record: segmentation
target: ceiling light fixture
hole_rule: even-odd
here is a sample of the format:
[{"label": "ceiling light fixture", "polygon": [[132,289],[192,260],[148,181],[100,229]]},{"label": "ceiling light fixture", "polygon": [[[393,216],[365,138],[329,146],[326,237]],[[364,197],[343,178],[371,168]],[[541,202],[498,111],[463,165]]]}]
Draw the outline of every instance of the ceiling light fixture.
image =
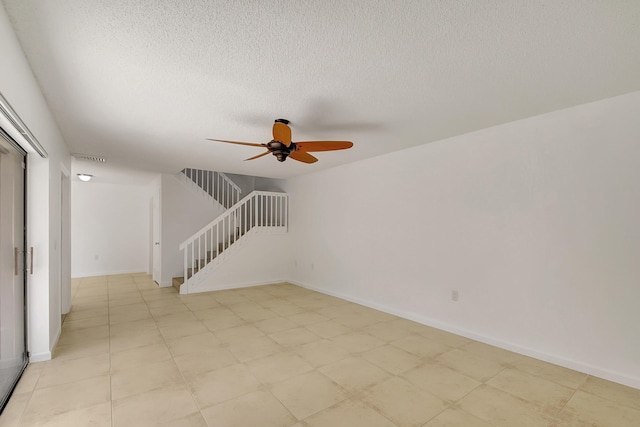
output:
[{"label": "ceiling light fixture", "polygon": [[86,182],[90,181],[92,179],[93,175],[81,173],[76,175],[78,176],[78,177],[81,181]]}]

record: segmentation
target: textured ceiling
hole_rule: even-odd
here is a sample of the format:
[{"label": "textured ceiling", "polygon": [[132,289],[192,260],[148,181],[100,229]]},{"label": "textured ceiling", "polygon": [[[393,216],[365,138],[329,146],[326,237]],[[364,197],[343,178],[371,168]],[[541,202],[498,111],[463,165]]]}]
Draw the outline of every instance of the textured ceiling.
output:
[{"label": "textured ceiling", "polygon": [[[187,166],[244,174],[284,178],[441,139],[467,132],[640,89],[640,0],[599,0],[479,0],[405,1],[294,0],[290,1],[124,0],[2,0],[33,70],[72,152],[103,155],[116,167],[173,173]],[[257,148],[228,145],[206,141],[207,137],[267,143],[271,138],[271,126],[275,118],[291,119],[294,140],[347,139],[355,142],[353,150],[318,154],[319,162],[309,166],[290,160],[281,164],[271,156],[245,163],[242,159],[261,153]]]}]

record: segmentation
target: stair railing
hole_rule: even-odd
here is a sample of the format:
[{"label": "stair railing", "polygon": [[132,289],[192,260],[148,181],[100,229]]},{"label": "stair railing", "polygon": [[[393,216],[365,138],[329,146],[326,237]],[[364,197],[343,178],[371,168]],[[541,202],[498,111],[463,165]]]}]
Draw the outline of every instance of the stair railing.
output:
[{"label": "stair railing", "polygon": [[202,170],[198,169],[186,168],[180,172],[193,182],[205,192],[226,208],[229,208],[239,202],[241,191],[240,187],[236,184],[227,176],[221,172]]},{"label": "stair railing", "polygon": [[247,235],[253,233],[279,233],[287,231],[288,217],[288,195],[283,193],[260,191],[254,191],[231,207],[224,213],[195,233],[181,244],[179,249],[184,251],[184,272],[185,284],[193,280],[195,275],[205,267],[219,263],[222,256],[229,253]]}]

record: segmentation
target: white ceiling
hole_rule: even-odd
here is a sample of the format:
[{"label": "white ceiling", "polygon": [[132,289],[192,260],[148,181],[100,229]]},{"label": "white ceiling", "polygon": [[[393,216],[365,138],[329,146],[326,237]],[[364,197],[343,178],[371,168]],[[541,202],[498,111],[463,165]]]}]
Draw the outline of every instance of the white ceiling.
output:
[{"label": "white ceiling", "polygon": [[[608,97],[640,90],[640,0],[469,0],[415,1],[283,0],[278,1],[132,0],[2,0],[38,81],[72,152],[107,156],[109,164],[121,169],[172,173],[190,167],[277,178],[285,178]],[[294,140],[345,139],[354,141],[354,149],[340,152],[318,153],[319,162],[311,166],[290,160],[280,164],[271,156],[245,163],[243,159],[260,153],[259,149],[205,141],[207,137],[267,143],[271,138],[271,126],[275,118],[291,119]]]}]

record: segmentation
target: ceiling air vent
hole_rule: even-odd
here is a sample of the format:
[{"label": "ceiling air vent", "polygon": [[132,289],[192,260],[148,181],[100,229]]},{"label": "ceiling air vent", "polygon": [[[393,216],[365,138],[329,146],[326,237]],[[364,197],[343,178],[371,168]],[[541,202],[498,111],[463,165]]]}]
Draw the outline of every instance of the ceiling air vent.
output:
[{"label": "ceiling air vent", "polygon": [[107,159],[101,156],[73,153],[72,155],[75,159],[80,160],[97,162],[101,163],[105,163]]}]

